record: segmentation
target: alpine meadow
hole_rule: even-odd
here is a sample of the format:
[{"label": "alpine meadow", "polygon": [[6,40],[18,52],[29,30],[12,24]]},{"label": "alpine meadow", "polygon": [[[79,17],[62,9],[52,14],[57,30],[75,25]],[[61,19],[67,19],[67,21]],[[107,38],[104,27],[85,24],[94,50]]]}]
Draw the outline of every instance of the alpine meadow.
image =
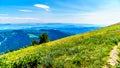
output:
[{"label": "alpine meadow", "polygon": [[3,68],[97,68],[95,67],[100,68],[105,66],[110,67],[119,67],[118,63],[119,63],[120,62],[120,58],[117,59],[117,62],[119,62],[113,66],[111,65],[106,61],[110,58],[110,51],[116,46],[118,46],[119,55],[120,57],[120,49],[119,45],[120,37],[120,24],[118,23],[116,24],[102,28],[89,32],[72,36],[71,36],[64,38],[53,41],[46,43],[45,43],[38,45],[32,46],[25,48],[23,48],[19,50],[11,52],[1,55],[0,56],[0,67]]}]

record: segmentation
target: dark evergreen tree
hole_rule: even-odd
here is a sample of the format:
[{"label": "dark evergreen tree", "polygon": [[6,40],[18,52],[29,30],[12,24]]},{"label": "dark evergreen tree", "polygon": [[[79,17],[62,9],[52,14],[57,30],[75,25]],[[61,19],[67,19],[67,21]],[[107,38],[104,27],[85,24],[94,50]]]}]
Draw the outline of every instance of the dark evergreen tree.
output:
[{"label": "dark evergreen tree", "polygon": [[42,33],[44,34],[40,35],[39,39],[40,37],[40,41],[39,44],[40,44],[44,43],[49,42],[48,35],[47,33]]}]

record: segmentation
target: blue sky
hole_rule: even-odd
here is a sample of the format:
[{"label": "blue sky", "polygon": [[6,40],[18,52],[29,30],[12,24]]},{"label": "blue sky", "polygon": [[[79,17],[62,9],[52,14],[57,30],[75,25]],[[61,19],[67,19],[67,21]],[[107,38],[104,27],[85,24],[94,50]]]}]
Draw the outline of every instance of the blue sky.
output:
[{"label": "blue sky", "polygon": [[120,22],[120,0],[0,0],[0,23],[71,23],[88,24],[111,24],[115,23]]}]

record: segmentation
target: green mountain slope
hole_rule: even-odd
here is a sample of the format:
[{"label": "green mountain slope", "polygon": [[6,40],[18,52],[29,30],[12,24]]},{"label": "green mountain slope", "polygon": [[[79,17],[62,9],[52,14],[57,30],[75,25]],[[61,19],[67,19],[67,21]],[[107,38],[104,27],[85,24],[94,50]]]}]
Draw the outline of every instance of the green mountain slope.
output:
[{"label": "green mountain slope", "polygon": [[0,56],[0,67],[3,68],[81,68],[100,68],[108,63],[107,62],[107,61],[109,57],[109,53],[113,48],[113,47],[117,45],[117,44],[120,40],[120,25],[119,23],[111,26],[105,27],[91,32],[83,33],[85,34],[80,34],[68,37],[54,41],[44,44],[33,46],[32,46],[22,49],[12,52],[7,53]]}]

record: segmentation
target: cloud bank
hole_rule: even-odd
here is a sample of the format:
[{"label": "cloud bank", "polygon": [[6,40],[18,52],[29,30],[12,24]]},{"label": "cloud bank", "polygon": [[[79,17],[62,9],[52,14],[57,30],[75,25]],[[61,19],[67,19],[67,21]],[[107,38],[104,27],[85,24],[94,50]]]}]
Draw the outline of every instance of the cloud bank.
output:
[{"label": "cloud bank", "polygon": [[15,24],[20,23],[31,23],[42,22],[42,20],[38,18],[34,18],[26,17],[0,17],[0,23],[15,23],[13,24],[17,23]]}]

